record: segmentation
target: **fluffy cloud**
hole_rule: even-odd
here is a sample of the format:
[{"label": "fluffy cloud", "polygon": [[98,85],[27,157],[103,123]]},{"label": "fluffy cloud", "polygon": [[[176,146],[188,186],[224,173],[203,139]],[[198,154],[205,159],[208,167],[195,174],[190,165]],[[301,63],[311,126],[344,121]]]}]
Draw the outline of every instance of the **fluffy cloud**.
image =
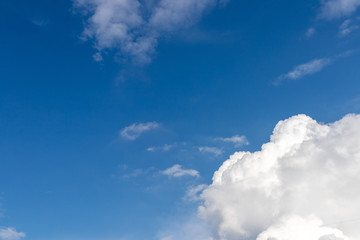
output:
[{"label": "fluffy cloud", "polygon": [[146,123],[135,123],[129,126],[128,126],[121,130],[120,135],[124,138],[128,140],[134,140],[138,138],[143,133],[157,128],[161,125],[159,123],[155,122],[148,122]]},{"label": "fluffy cloud", "polygon": [[[101,53],[107,49],[116,49],[123,58],[129,57],[138,62],[144,63],[149,62],[160,37],[165,34],[192,25],[200,19],[206,9],[215,7],[218,0],[116,0],[74,0],[74,6],[82,12],[86,18],[86,25],[83,34],[85,39],[95,39],[95,47],[99,52],[93,56],[98,61],[102,60]],[[218,3],[222,4],[226,2],[223,0]]]},{"label": "fluffy cloud", "polygon": [[21,232],[17,232],[14,228],[0,228],[0,239],[5,240],[18,240],[26,236],[25,233]]},{"label": "fluffy cloud", "polygon": [[189,169],[183,169],[181,165],[176,164],[176,165],[173,166],[161,172],[163,174],[172,177],[176,177],[191,176],[198,177],[200,176],[198,171],[197,170]]},{"label": "fluffy cloud", "polygon": [[248,145],[249,143],[246,137],[244,136],[235,135],[235,136],[228,138],[217,138],[217,140],[221,140],[220,141],[233,143],[235,146],[236,147],[240,147],[244,145]]},{"label": "fluffy cloud", "polygon": [[275,84],[279,84],[281,81],[289,79],[290,80],[295,80],[303,77],[309,75],[311,75],[320,71],[334,60],[330,58],[322,58],[320,59],[315,59],[303,64],[297,66],[292,70],[287,73],[280,76],[278,78],[274,83]]},{"label": "fluffy cloud", "polygon": [[214,174],[212,184],[204,190],[201,196],[204,202],[199,208],[200,216],[211,224],[215,240],[234,240],[243,239],[272,240],[353,240],[360,239],[359,221],[360,211],[360,115],[348,115],[339,121],[329,124],[320,124],[306,115],[299,115],[277,123],[270,141],[262,146],[261,151],[255,152],[238,152],[231,156]]},{"label": "fluffy cloud", "polygon": [[320,17],[329,20],[346,16],[348,16],[354,13],[360,5],[360,0],[323,0],[321,9],[320,13]]}]

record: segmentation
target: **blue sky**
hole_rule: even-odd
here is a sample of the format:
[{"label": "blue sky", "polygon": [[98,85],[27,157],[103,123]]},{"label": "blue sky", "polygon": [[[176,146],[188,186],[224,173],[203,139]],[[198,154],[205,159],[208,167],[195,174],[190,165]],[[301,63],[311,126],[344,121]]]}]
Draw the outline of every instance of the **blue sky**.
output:
[{"label": "blue sky", "polygon": [[[360,2],[347,0],[263,1],[241,1],[189,0],[173,1],[79,0],[73,1],[13,0],[0,2],[0,77],[1,81],[0,94],[0,239],[57,240],[103,240],[172,239],[166,236],[177,235],[176,230],[199,224],[199,231],[208,231],[196,217],[199,202],[186,194],[191,189],[211,182],[212,175],[227,158],[236,151],[256,151],[268,140],[277,121],[302,113],[308,115],[320,122],[333,122],[348,113],[360,113],[359,51],[360,23],[357,9]],[[12,229],[10,238],[3,235]]]}]

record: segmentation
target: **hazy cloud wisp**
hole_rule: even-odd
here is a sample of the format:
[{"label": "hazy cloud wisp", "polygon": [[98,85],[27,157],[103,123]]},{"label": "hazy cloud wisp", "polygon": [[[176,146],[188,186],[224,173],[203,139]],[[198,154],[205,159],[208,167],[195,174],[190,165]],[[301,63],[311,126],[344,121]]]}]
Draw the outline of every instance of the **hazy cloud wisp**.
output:
[{"label": "hazy cloud wisp", "polygon": [[216,147],[200,146],[202,147],[198,147],[198,150],[203,153],[209,153],[213,154],[217,156],[222,154],[223,152],[222,150]]},{"label": "hazy cloud wisp", "polygon": [[315,59],[303,64],[297,66],[292,70],[287,73],[280,76],[272,83],[275,85],[280,84],[282,81],[287,80],[296,80],[301,78],[305,76],[314,74],[320,71],[325,67],[332,63],[335,60],[331,58],[321,58],[319,59]]},{"label": "hazy cloud wisp", "polygon": [[26,234],[22,232],[18,232],[13,228],[0,228],[0,239],[5,240],[19,240],[24,237],[26,236]]},{"label": "hazy cloud wisp", "polygon": [[343,17],[348,16],[352,14],[357,10],[360,5],[360,0],[328,0],[326,1],[322,1],[322,4],[320,12],[319,17],[322,18],[329,20]]},{"label": "hazy cloud wisp", "polygon": [[187,176],[199,177],[200,175],[198,171],[197,170],[189,169],[183,169],[183,167],[181,165],[177,164],[173,166],[161,172],[161,173],[170,177],[176,177],[176,178],[180,177]]},{"label": "hazy cloud wisp", "polygon": [[143,133],[157,128],[161,125],[159,123],[155,122],[148,122],[146,123],[135,123],[129,126],[128,126],[121,130],[120,135],[124,138],[128,140],[134,140],[138,138]]},{"label": "hazy cloud wisp", "polygon": [[249,143],[246,137],[245,136],[235,135],[234,136],[227,138],[217,138],[217,140],[221,140],[220,141],[233,143],[235,147],[240,147],[246,145],[250,144]]}]

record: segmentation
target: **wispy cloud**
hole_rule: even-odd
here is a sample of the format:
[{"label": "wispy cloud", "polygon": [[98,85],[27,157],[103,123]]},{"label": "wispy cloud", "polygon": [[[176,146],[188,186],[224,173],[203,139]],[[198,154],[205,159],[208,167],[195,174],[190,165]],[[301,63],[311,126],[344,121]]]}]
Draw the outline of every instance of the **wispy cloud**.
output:
[{"label": "wispy cloud", "polygon": [[203,153],[209,153],[213,154],[217,156],[222,154],[223,152],[222,150],[216,147],[202,146],[197,148],[199,149],[198,150]]},{"label": "wispy cloud", "polygon": [[308,62],[297,66],[292,70],[287,73],[280,76],[273,82],[274,86],[279,84],[284,80],[296,80],[301,78],[305,76],[314,74],[320,71],[325,67],[332,63],[334,59],[330,58],[322,58],[318,59],[315,59]]},{"label": "wispy cloud", "polygon": [[191,176],[198,177],[200,176],[198,171],[197,170],[189,169],[183,169],[181,165],[177,164],[169,168],[162,171],[160,172],[163,174],[172,177],[177,177],[175,178],[186,176]]},{"label": "wispy cloud", "polygon": [[345,20],[339,27],[339,33],[338,33],[340,37],[344,37],[346,36],[355,30],[359,28],[359,26],[357,25],[351,25],[351,20],[349,19]]},{"label": "wispy cloud", "polygon": [[147,151],[152,152],[161,151],[166,152],[172,149],[176,144],[164,144],[163,146],[155,147],[149,147],[148,146]]},{"label": "wispy cloud", "polygon": [[240,147],[244,145],[248,145],[249,143],[246,137],[244,136],[237,135],[227,138],[217,138],[215,139],[220,141],[233,143],[235,146],[236,147]]},{"label": "wispy cloud", "polygon": [[305,35],[307,38],[311,38],[316,32],[316,29],[312,27],[311,27],[309,28],[308,28],[305,34]]},{"label": "wispy cloud", "polygon": [[[75,9],[78,9],[86,18],[86,25],[83,34],[83,39],[93,39],[98,52],[95,58],[97,61],[102,60],[101,54],[107,50],[116,50],[123,59],[130,58],[135,61],[141,63],[150,62],[160,37],[167,33],[182,29],[194,24],[200,19],[205,10],[216,6],[216,0],[157,0],[151,1],[129,0],[73,0]],[[224,5],[226,1],[222,0],[218,3]]]},{"label": "wispy cloud", "polygon": [[192,186],[187,189],[186,194],[184,198],[184,200],[190,201],[191,202],[195,202],[201,200],[200,195],[205,188],[209,186],[205,184],[199,184],[201,185]]},{"label": "wispy cloud", "polygon": [[148,122],[146,123],[135,123],[129,126],[128,126],[121,130],[120,135],[124,138],[128,140],[134,140],[141,136],[142,133],[158,128],[160,125],[159,123],[155,122]]},{"label": "wispy cloud", "polygon": [[0,228],[0,239],[5,240],[19,240],[24,237],[26,236],[26,234],[22,232],[18,232],[13,228]]},{"label": "wispy cloud", "polygon": [[322,0],[322,5],[320,10],[319,17],[325,19],[329,20],[343,17],[348,16],[352,14],[357,10],[360,5],[360,0],[324,0],[323,2]]},{"label": "wispy cloud", "polygon": [[39,27],[44,27],[48,26],[49,22],[48,20],[42,19],[34,19],[30,21],[35,25]]}]

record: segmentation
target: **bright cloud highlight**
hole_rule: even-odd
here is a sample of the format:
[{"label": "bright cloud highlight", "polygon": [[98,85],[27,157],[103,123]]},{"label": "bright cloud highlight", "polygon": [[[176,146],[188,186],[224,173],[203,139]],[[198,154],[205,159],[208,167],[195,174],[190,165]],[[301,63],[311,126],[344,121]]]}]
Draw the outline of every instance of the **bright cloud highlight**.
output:
[{"label": "bright cloud highlight", "polygon": [[305,115],[297,115],[277,124],[269,142],[263,145],[259,152],[238,152],[231,156],[214,174],[212,184],[204,190],[201,196],[204,202],[199,208],[200,216],[211,224],[215,240],[236,240],[240,239],[275,240],[351,240],[360,239],[359,221],[360,211],[360,115],[348,115],[339,121],[329,124],[321,124]]}]

